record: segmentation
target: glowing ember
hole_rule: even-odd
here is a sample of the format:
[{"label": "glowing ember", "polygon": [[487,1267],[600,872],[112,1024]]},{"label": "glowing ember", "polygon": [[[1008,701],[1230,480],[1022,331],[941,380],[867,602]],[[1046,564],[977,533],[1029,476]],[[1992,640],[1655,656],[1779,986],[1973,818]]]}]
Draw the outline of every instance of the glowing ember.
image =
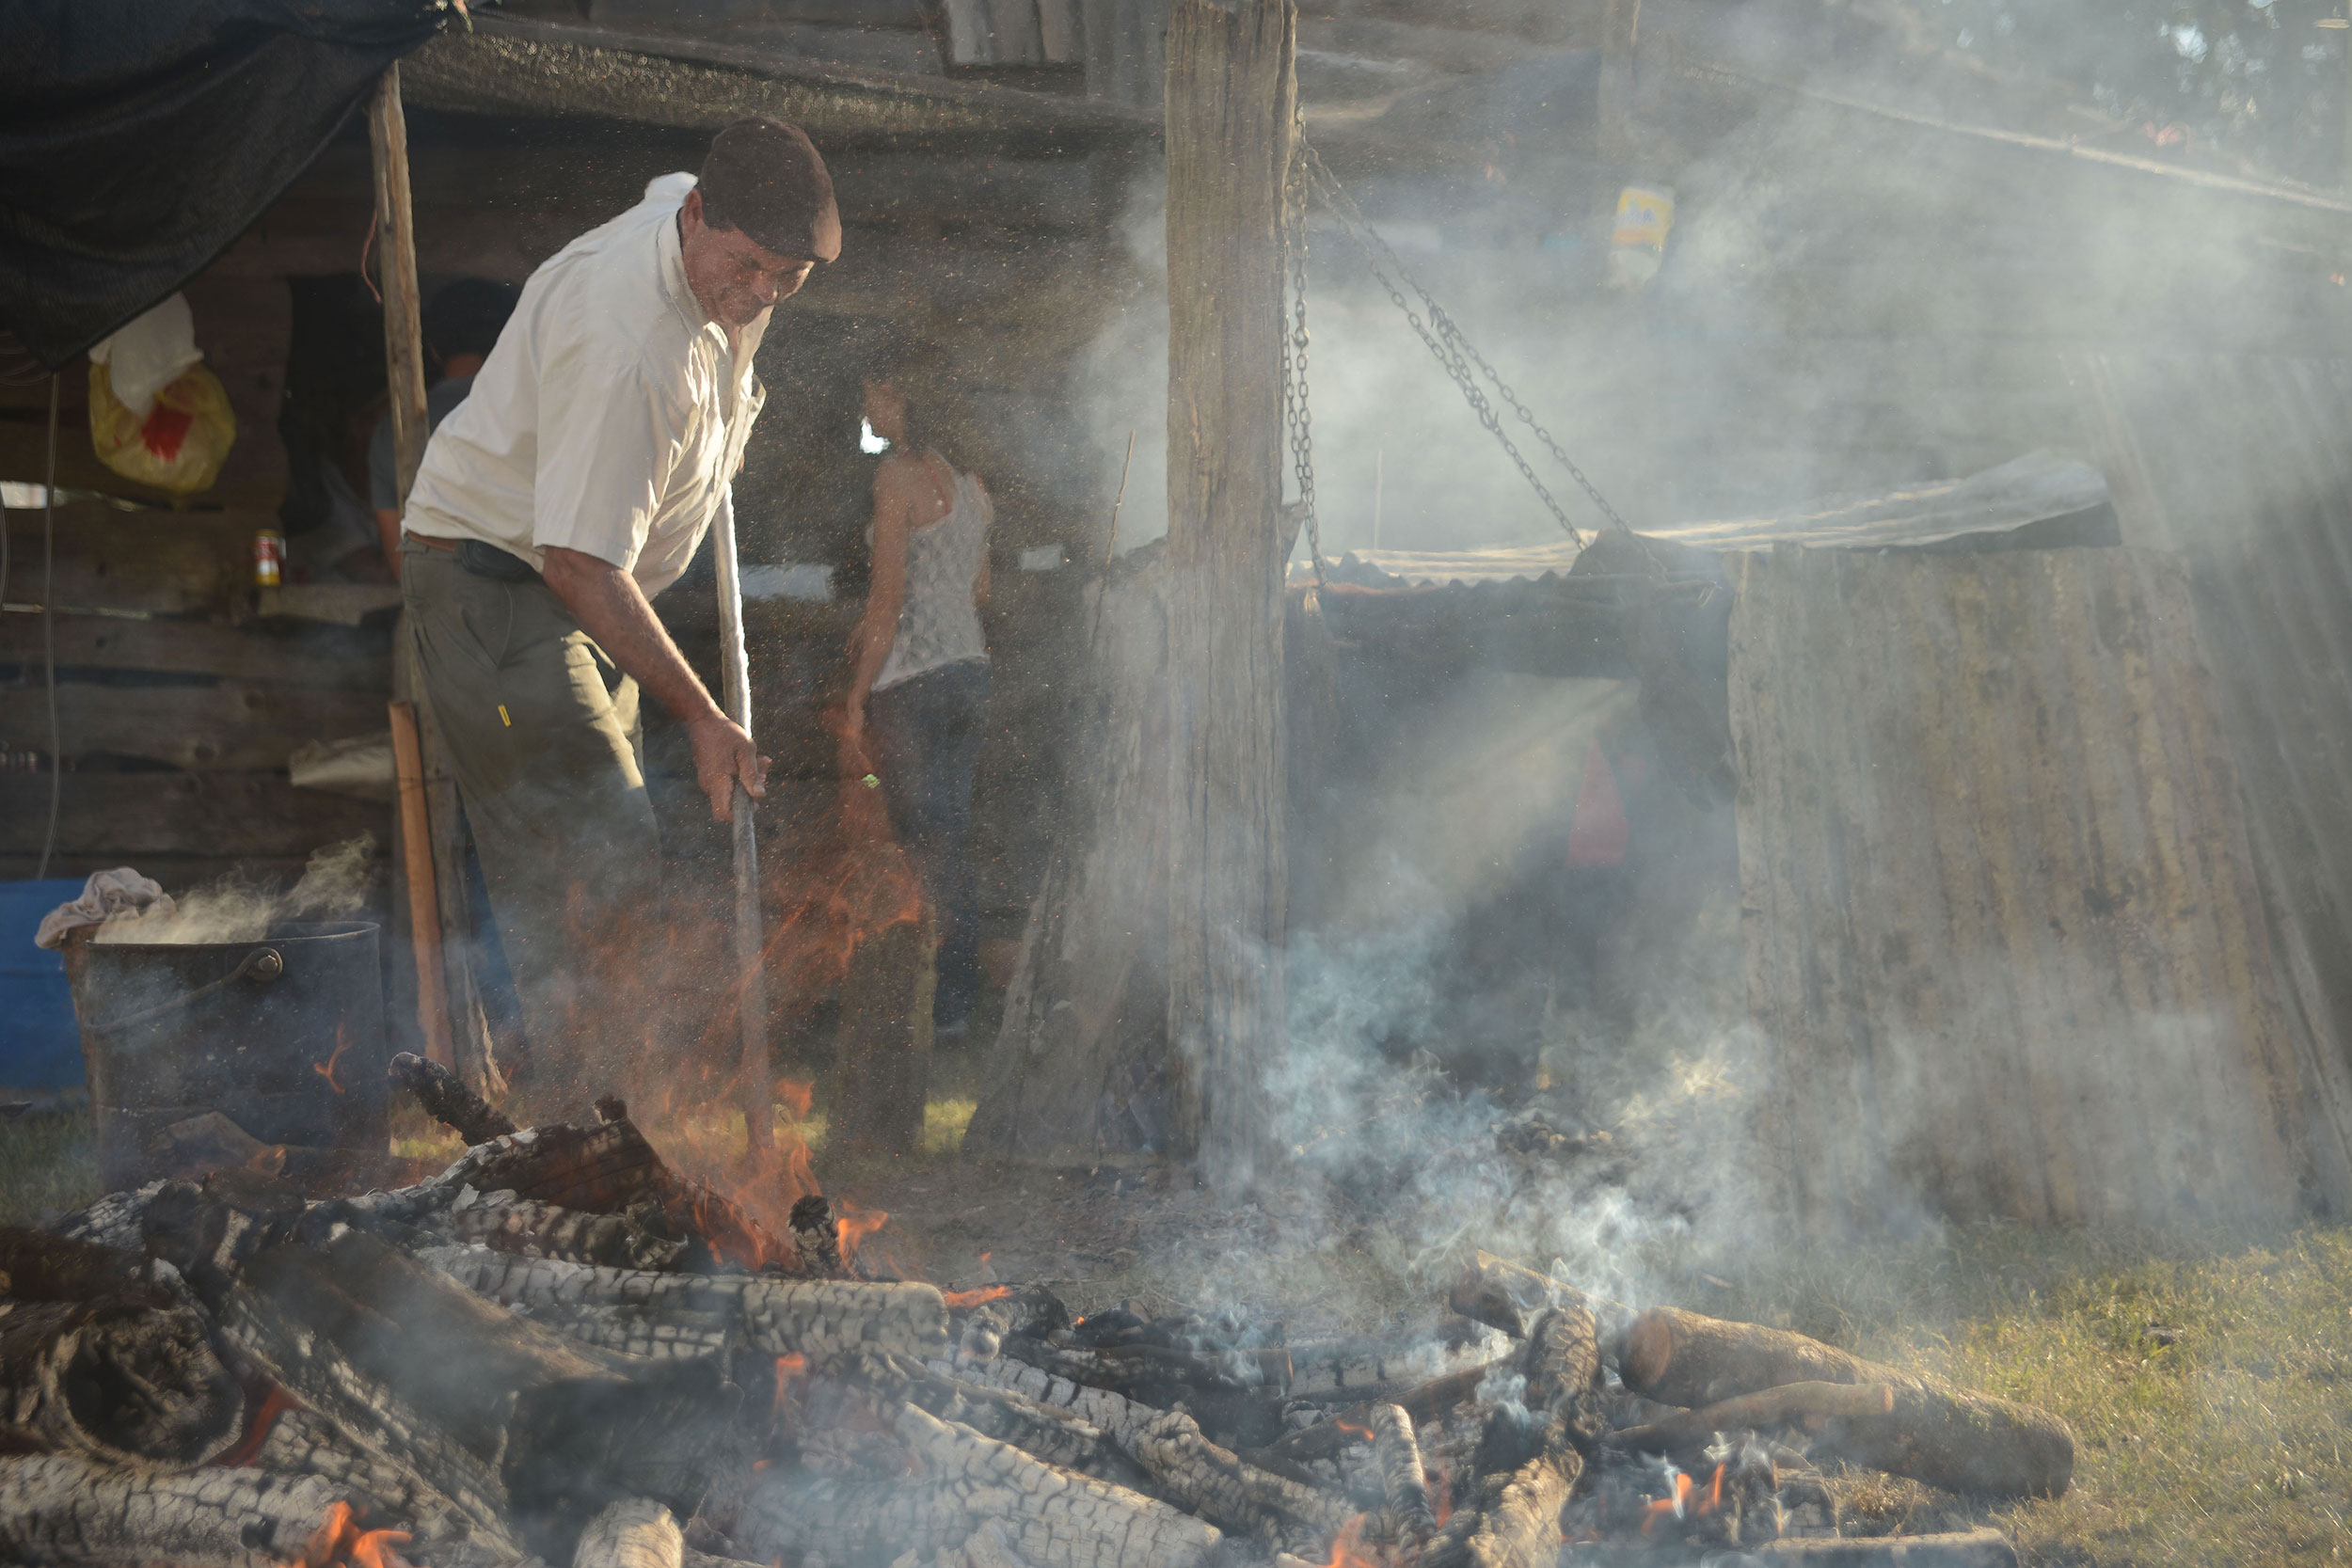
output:
[{"label": "glowing ember", "polygon": [[304,1408],[284,1387],[273,1385],[252,1415],[246,1436],[233,1449],[214,1462],[217,1466],[234,1468],[250,1466],[255,1464],[278,1417],[286,1411]]},{"label": "glowing ember", "polygon": [[1689,1475],[1677,1471],[1673,1477],[1673,1495],[1669,1497],[1653,1500],[1646,1505],[1640,1533],[1646,1538],[1660,1519],[1669,1517],[1679,1519],[1685,1516],[1687,1501],[1693,1487]]},{"label": "glowing ember", "polygon": [[1009,1287],[999,1285],[966,1291],[943,1292],[946,1305],[952,1310],[962,1310],[1009,1297],[1012,1293]]},{"label": "glowing ember", "polygon": [[1335,1418],[1335,1425],[1343,1433],[1359,1440],[1368,1442],[1374,1440],[1374,1434],[1370,1428],[1350,1422],[1343,1418]]}]

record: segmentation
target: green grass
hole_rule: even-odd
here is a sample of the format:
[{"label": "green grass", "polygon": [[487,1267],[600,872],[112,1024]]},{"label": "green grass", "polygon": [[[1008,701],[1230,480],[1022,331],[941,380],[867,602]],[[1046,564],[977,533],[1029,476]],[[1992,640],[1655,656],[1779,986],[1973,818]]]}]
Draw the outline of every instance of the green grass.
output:
[{"label": "green grass", "polygon": [[71,1211],[102,1196],[97,1178],[89,1119],[86,1113],[29,1115],[13,1121],[0,1123],[0,1225],[29,1226],[45,1215]]},{"label": "green grass", "polygon": [[[1692,1275],[1682,1301],[1700,1311],[1794,1327],[1878,1359],[2057,1410],[2073,1424],[2078,1443],[2074,1488],[2062,1499],[1995,1507],[1963,1503],[1912,1483],[1855,1475],[1837,1482],[1849,1516],[1866,1529],[1927,1528],[1994,1523],[2010,1533],[2028,1562],[2098,1568],[2267,1568],[2344,1561],[2352,1483],[2352,1225],[2317,1225],[2275,1236],[2155,1237],[1989,1227],[1947,1231],[1928,1241],[1805,1253],[1732,1282]],[[43,1115],[0,1125],[0,1222],[22,1225],[97,1196],[86,1117]],[[928,1108],[924,1157],[948,1160],[973,1108],[961,1094]],[[1341,1248],[1324,1262],[1344,1270],[1353,1249]],[[442,1153],[439,1142],[418,1138],[417,1154]],[[803,1127],[820,1145],[821,1116]]]},{"label": "green grass", "polygon": [[1846,1487],[1849,1510],[1885,1528],[1994,1523],[2009,1532],[2031,1562],[2069,1564],[2283,1565],[2344,1560],[2352,1481],[2352,1227],[2325,1225],[2247,1244],[2245,1238],[2157,1238],[1986,1228],[1788,1266],[1690,1302],[1697,1309],[1799,1328],[1881,1360],[2059,1411],[2078,1440],[2074,1486],[2064,1498],[1997,1508],[1963,1505],[1910,1484],[1859,1480]]}]

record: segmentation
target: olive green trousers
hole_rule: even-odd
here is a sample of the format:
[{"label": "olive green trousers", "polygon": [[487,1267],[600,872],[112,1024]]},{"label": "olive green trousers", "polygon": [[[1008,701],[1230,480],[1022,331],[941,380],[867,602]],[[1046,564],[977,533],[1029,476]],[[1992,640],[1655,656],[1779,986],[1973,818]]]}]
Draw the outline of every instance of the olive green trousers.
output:
[{"label": "olive green trousers", "polygon": [[505,1064],[517,1101],[535,1116],[577,1114],[600,1094],[622,1091],[642,1075],[651,1001],[637,957],[659,933],[660,855],[656,823],[643,778],[637,683],[618,670],[544,581],[501,582],[464,570],[454,554],[406,539],[403,547],[404,597],[418,681],[436,716],[487,884],[492,913],[519,996],[530,1047],[527,1062]]}]

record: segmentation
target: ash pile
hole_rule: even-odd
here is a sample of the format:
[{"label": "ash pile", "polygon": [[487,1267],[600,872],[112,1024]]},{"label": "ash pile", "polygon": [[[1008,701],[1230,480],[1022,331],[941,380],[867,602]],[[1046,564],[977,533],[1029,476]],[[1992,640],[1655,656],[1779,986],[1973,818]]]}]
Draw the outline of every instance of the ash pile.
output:
[{"label": "ash pile", "polygon": [[[1167,1568],[1254,1563],[1273,1568],[1551,1568],[1579,1561],[1894,1561],[1888,1541],[1842,1538],[1822,1465],[1866,1465],[1979,1497],[2056,1495],[2069,1484],[2073,1437],[2050,1415],[1869,1364],[1802,1336],[1663,1308],[1642,1313],[1482,1253],[1427,1327],[1392,1337],[1286,1342],[1282,1325],[1225,1314],[1150,1318],[1122,1307],[1074,1320],[1049,1290],[994,1284],[966,1291],[861,1275],[821,1198],[799,1205],[782,1234],[665,1164],[615,1101],[588,1123],[516,1131],[444,1074],[403,1057],[394,1073],[473,1147],[416,1186],[318,1200],[260,1172],[234,1171],[115,1195],[42,1230],[0,1231],[1,1560],[16,1563],[480,1568],[567,1561],[582,1568]],[[1901,1539],[1899,1561],[1961,1565],[2014,1562],[2006,1542],[1983,1532]]]}]

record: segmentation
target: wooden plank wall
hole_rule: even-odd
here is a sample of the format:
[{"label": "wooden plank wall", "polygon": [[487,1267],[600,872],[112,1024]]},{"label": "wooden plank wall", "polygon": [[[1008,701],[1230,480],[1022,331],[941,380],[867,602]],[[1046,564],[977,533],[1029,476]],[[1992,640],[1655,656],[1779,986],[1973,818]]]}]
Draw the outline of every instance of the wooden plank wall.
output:
[{"label": "wooden plank wall", "polygon": [[2231,761],[2181,562],[2128,548],[1948,557],[1781,549],[1736,558],[1730,689],[1740,779],[1737,811],[1750,992],[1768,1067],[1759,1115],[1763,1166],[1790,1212],[1818,1231],[1892,1225],[1919,1214],[2063,1223],[2273,1219],[2291,1213],[2312,1176],[2305,1113]]},{"label": "wooden plank wall", "polygon": [[[306,738],[332,739],[383,730],[390,679],[383,632],[253,619],[250,559],[253,532],[277,521],[265,512],[128,513],[83,501],[56,514],[54,586],[58,753],[65,762],[52,876],[72,876],[127,863],[176,889],[236,869],[260,877],[295,872],[311,850],[367,831],[389,846],[389,807],[294,788],[286,777],[287,755]],[[48,829],[51,742],[42,615],[42,515],[35,511],[6,513],[11,563],[0,618],[0,879],[33,876]]]}]

